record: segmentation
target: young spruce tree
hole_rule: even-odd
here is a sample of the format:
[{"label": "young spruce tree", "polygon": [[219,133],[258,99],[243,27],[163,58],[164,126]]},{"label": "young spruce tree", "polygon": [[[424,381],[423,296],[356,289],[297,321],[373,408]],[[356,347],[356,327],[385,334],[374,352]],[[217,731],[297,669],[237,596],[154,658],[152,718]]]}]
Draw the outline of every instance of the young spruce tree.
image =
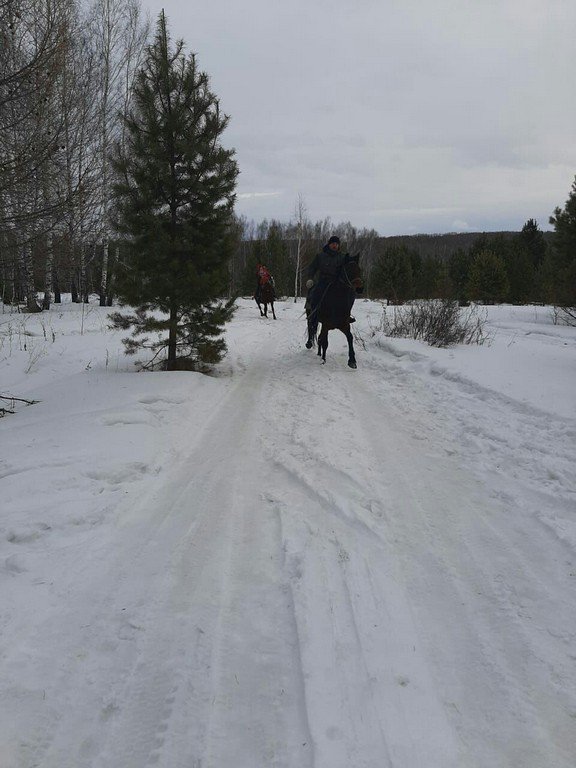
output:
[{"label": "young spruce tree", "polygon": [[124,340],[128,354],[143,348],[152,350],[153,355],[146,367],[185,368],[200,369],[219,360],[224,353],[223,326],[233,315],[234,300],[224,300],[228,279],[228,261],[233,250],[232,218],[235,186],[238,170],[233,151],[220,146],[220,137],[228,122],[228,117],[221,114],[218,100],[210,90],[208,76],[199,70],[195,55],[184,56],[182,40],[171,46],[164,12],[158,18],[156,35],[134,84],[132,109],[127,117],[124,143],[115,147],[114,165],[118,178],[114,188],[117,230],[127,239],[127,254],[123,271],[118,279],[117,290],[121,303],[135,308],[132,314],[114,313],[111,317],[116,327],[132,330],[131,337]]},{"label": "young spruce tree", "polygon": [[487,304],[503,303],[508,293],[509,285],[504,259],[495,252],[487,249],[479,252],[475,255],[471,264],[467,286],[467,292],[470,299]]}]

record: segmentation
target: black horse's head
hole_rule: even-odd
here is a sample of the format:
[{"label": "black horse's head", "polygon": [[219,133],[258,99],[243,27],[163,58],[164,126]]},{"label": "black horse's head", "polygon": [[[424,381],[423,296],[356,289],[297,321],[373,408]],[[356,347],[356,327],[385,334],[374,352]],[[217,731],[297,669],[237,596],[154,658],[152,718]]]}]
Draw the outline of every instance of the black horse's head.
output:
[{"label": "black horse's head", "polygon": [[341,280],[357,293],[362,293],[363,289],[363,283],[362,272],[359,263],[359,253],[356,256],[348,258],[342,265],[340,275]]}]

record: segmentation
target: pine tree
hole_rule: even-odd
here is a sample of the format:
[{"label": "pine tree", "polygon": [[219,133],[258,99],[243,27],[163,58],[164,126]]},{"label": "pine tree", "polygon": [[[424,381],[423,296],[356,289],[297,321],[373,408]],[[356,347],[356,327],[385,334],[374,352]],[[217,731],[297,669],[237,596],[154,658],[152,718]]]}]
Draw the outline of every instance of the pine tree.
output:
[{"label": "pine tree", "polygon": [[442,262],[437,258],[433,256],[427,256],[421,260],[421,265],[417,282],[415,282],[415,294],[416,298],[425,299],[438,298],[438,283],[440,278],[441,266]]},{"label": "pine tree", "polygon": [[467,288],[467,292],[470,299],[488,304],[500,303],[505,299],[508,292],[509,285],[504,261],[499,255],[489,250],[482,250],[474,258],[471,266]]},{"label": "pine tree", "polygon": [[536,280],[536,272],[530,251],[524,247],[519,235],[517,236],[511,246],[505,259],[505,263],[509,287],[507,299],[512,303],[519,304],[526,304],[535,298],[536,290],[535,286]]},{"label": "pine tree", "polygon": [[450,255],[448,262],[448,270],[452,291],[451,297],[456,299],[461,307],[467,304],[467,293],[466,288],[468,283],[472,257],[470,254],[462,249],[459,249]]},{"label": "pine tree", "polygon": [[543,293],[540,281],[540,275],[547,251],[547,247],[543,233],[534,219],[529,219],[524,225],[520,233],[512,239],[509,250],[506,256],[506,264],[509,282],[509,300],[514,303],[526,303],[532,301],[542,300]]},{"label": "pine tree", "polygon": [[133,328],[131,338],[125,340],[127,354],[146,347],[155,353],[148,367],[156,366],[161,359],[168,371],[180,367],[199,368],[220,359],[225,350],[222,332],[224,323],[232,317],[234,301],[222,301],[228,286],[228,263],[233,247],[232,219],[235,183],[238,172],[233,150],[225,150],[219,142],[229,118],[220,113],[219,102],[209,88],[208,76],[198,68],[195,55],[184,56],[182,40],[171,46],[163,11],[158,19],[156,36],[136,77],[131,110],[126,118],[124,141],[116,145],[113,164],[118,176],[114,189],[116,208],[115,222],[118,231],[127,238],[125,267],[117,277],[116,289],[121,303],[136,307],[134,314],[115,313],[111,316],[117,328]]},{"label": "pine tree", "polygon": [[370,287],[371,293],[374,297],[383,297],[393,304],[401,304],[413,296],[413,283],[412,264],[409,250],[402,246],[388,246],[376,262],[372,272]]},{"label": "pine tree", "polygon": [[553,298],[555,305],[567,307],[576,307],[576,176],[568,199],[565,204],[564,209],[556,208],[550,222],[554,227],[555,231],[553,245],[552,261],[554,266],[554,273]]},{"label": "pine tree", "polygon": [[533,267],[537,270],[542,264],[547,253],[547,248],[543,233],[540,229],[537,222],[533,219],[529,219],[524,225],[516,239],[523,249],[527,251],[530,255]]}]

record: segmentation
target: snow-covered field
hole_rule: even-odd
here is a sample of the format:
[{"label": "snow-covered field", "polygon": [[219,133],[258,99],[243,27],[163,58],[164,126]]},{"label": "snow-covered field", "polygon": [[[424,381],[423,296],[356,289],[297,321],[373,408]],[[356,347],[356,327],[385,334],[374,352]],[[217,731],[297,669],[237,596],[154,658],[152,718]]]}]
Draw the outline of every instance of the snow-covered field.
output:
[{"label": "snow-covered field", "polygon": [[228,330],[229,353],[215,378],[191,373],[134,373],[133,359],[123,357],[119,333],[108,330],[105,309],[64,304],[40,315],[0,314],[0,393],[41,401],[0,419],[0,768],[575,768],[576,757],[576,329],[554,326],[547,307],[490,307],[491,346],[436,350],[413,341],[384,339],[376,332],[382,309],[373,302],[356,303],[358,371],[347,369],[345,338],[332,331],[326,366],[306,348],[302,304],[277,303],[278,321],[260,319],[255,304],[243,300]]}]

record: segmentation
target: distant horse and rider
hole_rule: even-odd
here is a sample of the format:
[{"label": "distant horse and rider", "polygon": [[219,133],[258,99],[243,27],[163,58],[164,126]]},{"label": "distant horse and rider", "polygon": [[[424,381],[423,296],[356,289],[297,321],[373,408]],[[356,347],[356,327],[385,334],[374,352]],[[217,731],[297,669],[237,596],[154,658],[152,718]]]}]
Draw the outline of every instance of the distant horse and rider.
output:
[{"label": "distant horse and rider", "polygon": [[258,263],[256,272],[257,278],[257,284],[254,297],[260,312],[260,316],[264,317],[268,317],[268,306],[269,304],[272,312],[273,319],[277,319],[274,310],[275,292],[274,279],[267,267]]},{"label": "distant horse and rider", "polygon": [[[305,346],[310,350],[316,340],[318,345],[318,354],[325,364],[328,345],[328,332],[337,328],[346,336],[349,351],[348,366],[353,369],[357,368],[353,339],[350,326],[356,320],[350,315],[356,295],[363,291],[363,282],[359,265],[359,254],[353,257],[348,254],[340,255],[340,239],[334,235],[308,267],[308,280],[306,284],[309,292],[306,304],[306,311],[308,330],[308,339]],[[320,323],[321,329],[318,335],[317,330]],[[318,279],[314,281],[316,274]]]}]

